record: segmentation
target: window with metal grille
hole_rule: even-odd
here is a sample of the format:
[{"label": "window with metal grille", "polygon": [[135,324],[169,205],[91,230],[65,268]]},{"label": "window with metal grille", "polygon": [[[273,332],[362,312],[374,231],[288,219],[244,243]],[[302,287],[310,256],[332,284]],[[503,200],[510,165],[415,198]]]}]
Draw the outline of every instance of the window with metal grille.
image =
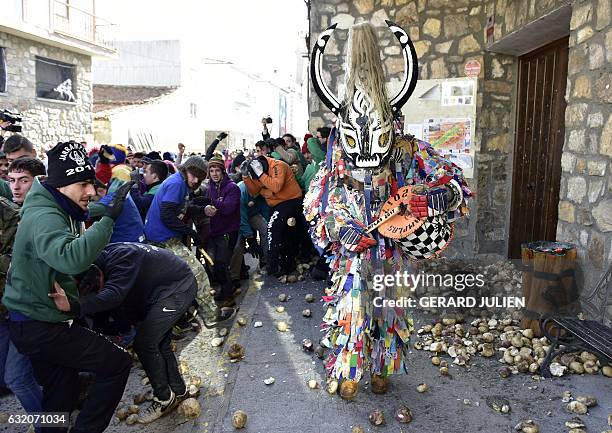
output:
[{"label": "window with metal grille", "polygon": [[5,49],[4,47],[0,47],[0,93],[5,93],[7,90],[7,69],[5,53]]},{"label": "window with metal grille", "polygon": [[76,101],[75,65],[68,64],[50,59],[40,57],[36,57],[36,97],[72,102]]}]

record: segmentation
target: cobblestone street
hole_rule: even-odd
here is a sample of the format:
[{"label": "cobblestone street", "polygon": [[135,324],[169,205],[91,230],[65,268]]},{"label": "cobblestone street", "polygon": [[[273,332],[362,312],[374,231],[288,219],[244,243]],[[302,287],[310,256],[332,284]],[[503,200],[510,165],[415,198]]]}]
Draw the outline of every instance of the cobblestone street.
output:
[{"label": "cobblestone street", "polygon": [[[563,424],[574,416],[566,410],[562,398],[564,391],[570,391],[573,397],[590,394],[600,402],[581,418],[589,432],[605,431],[612,401],[612,381],[600,375],[572,375],[551,379],[535,379],[529,374],[517,374],[503,380],[497,372],[502,365],[496,358],[477,358],[467,367],[450,364],[449,376],[442,376],[431,363],[427,352],[412,350],[408,365],[409,375],[392,378],[388,394],[382,396],[372,394],[369,389],[368,378],[364,378],[357,396],[352,402],[343,401],[338,395],[329,395],[325,389],[325,374],[321,362],[314,353],[302,350],[302,339],[309,338],[317,346],[320,337],[319,326],[324,310],[320,302],[307,303],[304,297],[311,292],[318,300],[324,284],[308,280],[292,284],[280,284],[274,279],[257,277],[250,281],[237,318],[246,320],[243,327],[235,321],[222,347],[212,347],[210,343],[222,328],[194,333],[176,345],[187,379],[193,376],[202,377],[200,403],[203,413],[195,421],[187,419],[176,412],[148,426],[128,425],[114,421],[107,431],[115,433],[134,432],[192,432],[225,433],[235,431],[231,419],[236,410],[243,410],[249,417],[244,432],[278,433],[299,432],[350,432],[353,426],[361,426],[365,431],[394,432],[461,433],[471,431],[491,433],[510,433],[521,420],[532,419],[539,424],[541,432],[563,432],[568,430]],[[147,391],[148,387],[142,385],[143,371],[134,367],[123,400],[125,404],[132,404],[135,396]],[[394,418],[395,411],[404,404],[410,408],[414,419],[410,424],[400,425]],[[245,357],[237,363],[230,362],[227,351],[234,342],[245,347]],[[375,409],[383,410],[386,422],[382,426],[372,427],[367,416]],[[511,407],[508,414],[499,413],[489,407],[488,402],[497,400],[506,402]],[[14,397],[1,399],[2,412],[18,411]],[[433,317],[419,313],[415,320],[417,328],[433,321]],[[0,432],[16,432],[28,430],[4,425]],[[415,388],[423,382],[430,386],[428,392],[420,393]],[[288,323],[288,331],[277,331],[277,322]],[[316,380],[319,389],[309,389],[308,380]],[[304,317],[301,312],[307,308],[312,310],[312,318]],[[281,292],[288,295],[287,302],[279,302],[278,296]],[[274,378],[274,384],[266,385],[263,379]],[[280,306],[286,309],[280,313],[275,309]],[[261,322],[262,327],[254,327],[255,322]]]}]

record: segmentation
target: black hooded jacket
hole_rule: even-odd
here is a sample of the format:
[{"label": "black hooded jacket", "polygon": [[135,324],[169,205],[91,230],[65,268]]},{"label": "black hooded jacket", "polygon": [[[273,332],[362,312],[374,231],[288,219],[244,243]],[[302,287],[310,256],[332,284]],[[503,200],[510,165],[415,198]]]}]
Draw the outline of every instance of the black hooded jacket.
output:
[{"label": "black hooded jacket", "polygon": [[75,302],[71,302],[71,310],[80,317],[88,316],[100,312],[115,309],[121,305],[124,313],[131,321],[142,320],[152,305],[176,293],[181,293],[198,287],[190,267],[181,259],[168,250],[145,244],[127,243],[110,243],[94,262],[102,271],[104,275],[104,287],[97,293],[90,293]]}]

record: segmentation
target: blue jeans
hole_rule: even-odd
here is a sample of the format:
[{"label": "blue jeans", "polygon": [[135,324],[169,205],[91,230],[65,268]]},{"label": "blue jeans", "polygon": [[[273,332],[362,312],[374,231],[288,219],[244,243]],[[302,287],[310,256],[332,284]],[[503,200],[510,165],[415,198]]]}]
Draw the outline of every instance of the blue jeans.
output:
[{"label": "blue jeans", "polygon": [[4,383],[16,396],[25,410],[29,413],[42,411],[42,391],[34,377],[31,363],[28,357],[18,352],[16,348],[9,338],[9,322],[5,321],[0,321],[0,384]]}]

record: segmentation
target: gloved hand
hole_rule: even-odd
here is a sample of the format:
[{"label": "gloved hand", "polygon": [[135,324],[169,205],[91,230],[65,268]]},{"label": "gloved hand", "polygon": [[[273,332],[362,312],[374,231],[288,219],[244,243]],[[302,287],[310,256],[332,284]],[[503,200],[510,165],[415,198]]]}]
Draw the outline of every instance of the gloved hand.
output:
[{"label": "gloved hand", "polygon": [[424,218],[432,216],[440,215],[448,210],[448,199],[446,187],[437,187],[429,190],[417,191],[413,190],[411,199],[409,205],[409,210],[412,215],[418,218]]},{"label": "gloved hand", "polygon": [[210,204],[211,202],[210,198],[209,197],[201,196],[197,196],[192,199],[191,200],[191,204],[198,206],[205,206]]},{"label": "gloved hand", "polygon": [[134,184],[131,189],[134,193],[138,193],[143,194],[146,192],[146,184],[145,184],[143,179],[141,179],[137,182],[134,182]]},{"label": "gloved hand", "polygon": [[106,164],[110,163],[110,159],[113,155],[112,149],[107,145],[102,145],[98,151],[99,161]]},{"label": "gloved hand", "polygon": [[240,172],[243,178],[244,177],[248,177],[249,176],[249,172],[248,165],[249,167],[249,162],[248,160],[244,160],[239,167]]},{"label": "gloved hand", "polygon": [[256,159],[252,160],[248,166],[249,172],[253,178],[258,179],[263,173],[263,166],[262,164],[259,160]]},{"label": "gloved hand", "polygon": [[253,257],[258,259],[262,257],[263,255],[263,249],[254,236],[244,238],[245,244],[246,252],[250,253]]},{"label": "gloved hand", "polygon": [[224,132],[221,132],[217,137],[216,136],[217,140],[221,141],[222,140],[228,136],[228,134]]},{"label": "gloved hand", "polygon": [[376,240],[364,231],[364,226],[357,221],[353,220],[345,226],[340,228],[339,234],[340,236],[340,241],[347,250],[358,253],[362,252],[376,245]]},{"label": "gloved hand", "polygon": [[109,217],[115,220],[119,217],[123,209],[124,203],[130,190],[134,184],[133,180],[125,183],[116,190],[112,199],[110,203],[106,206],[106,210],[104,215]]}]

